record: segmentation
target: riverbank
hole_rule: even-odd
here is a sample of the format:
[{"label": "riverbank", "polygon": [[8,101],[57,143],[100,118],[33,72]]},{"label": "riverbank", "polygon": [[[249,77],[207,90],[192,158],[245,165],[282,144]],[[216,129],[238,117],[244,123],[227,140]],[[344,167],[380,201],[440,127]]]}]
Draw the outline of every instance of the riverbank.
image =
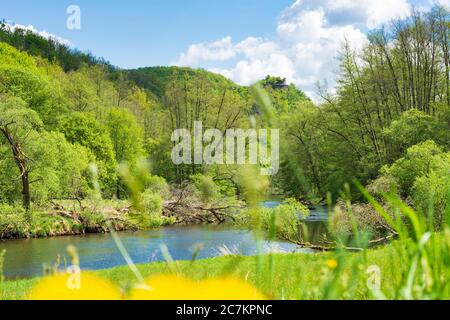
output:
[{"label": "riverbank", "polygon": [[[375,266],[380,269],[380,284],[383,291],[388,292],[398,286],[401,273],[401,259],[393,254],[393,246],[389,245],[380,249],[370,250],[365,254],[355,253],[346,254],[346,260],[340,259],[336,253],[299,254],[277,254],[248,257],[238,256],[226,256],[194,261],[179,261],[169,264],[160,262],[156,263],[142,264],[137,266],[142,275],[146,277],[157,274],[175,271],[181,275],[197,281],[227,275],[231,275],[245,279],[271,298],[276,299],[320,299],[329,296],[327,282],[331,281],[334,286],[351,286],[347,293],[339,298],[350,299],[373,299],[374,295],[367,287],[366,271]],[[24,299],[40,278],[23,280],[0,282],[0,299]],[[136,282],[134,275],[128,267],[124,266],[94,272],[95,274],[112,282],[126,291],[130,289]],[[355,266],[361,271],[357,279],[352,279]],[[352,280],[357,280],[352,284]]]},{"label": "riverbank", "polygon": [[160,197],[151,196],[146,203],[136,206],[129,200],[103,200],[99,201],[85,200],[61,200],[39,205],[35,204],[27,211],[20,205],[0,204],[0,241],[10,240],[40,238],[108,233],[112,231],[130,231],[147,230],[166,226],[179,225],[214,225],[232,221],[237,211],[245,207],[244,203],[234,200],[225,199],[211,203],[200,203],[189,197],[163,201]]},{"label": "riverbank", "polygon": [[148,214],[143,218],[144,214],[138,213],[133,211],[128,201],[107,200],[103,200],[99,203],[92,202],[87,200],[79,201],[63,200],[65,201],[53,202],[45,205],[33,206],[29,211],[25,211],[22,207],[3,204],[0,205],[0,241],[10,240],[67,236],[93,234],[108,233],[112,230],[117,231],[133,231],[164,226],[172,225],[176,223],[175,217],[167,217],[162,215]]}]

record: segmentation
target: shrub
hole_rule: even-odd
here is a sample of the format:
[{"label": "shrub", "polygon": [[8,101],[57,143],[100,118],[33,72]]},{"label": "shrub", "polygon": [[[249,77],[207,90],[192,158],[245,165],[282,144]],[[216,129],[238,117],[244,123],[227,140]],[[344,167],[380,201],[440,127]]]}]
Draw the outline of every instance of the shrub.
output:
[{"label": "shrub", "polygon": [[388,128],[384,130],[384,134],[387,140],[394,146],[399,149],[400,153],[410,147],[431,139],[433,140],[437,139],[439,135],[439,131],[437,127],[437,121],[431,116],[423,112],[416,109],[412,109],[403,113],[399,119],[392,122]]},{"label": "shrub", "polygon": [[146,182],[146,186],[147,190],[151,190],[152,193],[159,194],[163,199],[167,199],[170,198],[171,193],[170,192],[170,188],[168,184],[164,178],[157,176],[153,176],[153,175],[148,178]]},{"label": "shrub", "polygon": [[6,204],[0,204],[0,239],[3,239],[27,237],[29,236],[29,227],[25,210],[22,207],[18,206],[17,207]]},{"label": "shrub", "polygon": [[382,237],[386,235],[388,230],[386,229],[387,223],[379,214],[371,204],[361,203],[347,204],[344,200],[339,200],[336,204],[334,210],[330,216],[329,225],[331,233],[337,237],[348,237],[354,234],[354,223],[358,231],[366,232],[373,237]]},{"label": "shrub", "polygon": [[144,213],[151,215],[158,215],[160,216],[162,212],[163,199],[162,198],[159,194],[153,193],[153,190],[147,189],[141,196],[141,204],[144,211]]},{"label": "shrub", "polygon": [[147,188],[140,196],[140,211],[135,209],[131,213],[129,220],[142,228],[149,228],[158,227],[169,224],[176,222],[161,216],[162,214],[163,200],[161,195],[153,193],[153,190]]},{"label": "shrub", "polygon": [[429,140],[412,147],[408,149],[406,155],[398,160],[391,166],[386,166],[382,168],[381,172],[386,175],[395,178],[398,182],[401,189],[402,195],[407,196],[409,195],[416,179],[429,173],[434,159],[442,155],[442,149],[433,141]]},{"label": "shrub", "polygon": [[447,204],[449,200],[450,184],[450,152],[440,157],[436,157],[433,161],[431,171],[426,175],[419,177],[416,179],[412,188],[412,197],[417,208],[421,211],[430,215],[434,216],[434,226],[439,229],[444,221],[444,215]]},{"label": "shrub", "polygon": [[393,191],[397,192],[398,188],[398,184],[397,179],[393,177],[388,175],[381,175],[376,179],[371,182],[366,188],[369,193],[373,196],[379,200],[383,199],[382,198],[382,195]]},{"label": "shrub", "polygon": [[262,231],[271,238],[276,237],[288,240],[294,242],[302,242],[300,230],[302,223],[300,219],[301,216],[307,216],[309,212],[308,208],[296,200],[294,199],[286,199],[280,206],[273,208],[254,207],[243,210],[237,217],[236,222],[240,226],[253,228],[253,229]]},{"label": "shrub", "polygon": [[196,175],[191,176],[191,180],[194,184],[195,190],[198,195],[203,202],[209,202],[216,199],[218,195],[219,194],[217,185],[215,183],[211,177],[200,174],[196,174]]},{"label": "shrub", "polygon": [[[400,193],[405,197],[410,197],[413,203],[418,210],[427,217],[433,216],[434,226],[439,229],[443,221],[445,208],[447,204],[447,193],[449,189],[450,179],[450,153],[444,153],[440,147],[433,141],[426,141],[408,149],[406,156],[398,160],[391,167],[384,167],[382,170],[386,181],[393,179],[399,183],[402,192]],[[375,191],[375,197],[377,189],[380,186],[375,185],[375,190],[368,190]]]}]

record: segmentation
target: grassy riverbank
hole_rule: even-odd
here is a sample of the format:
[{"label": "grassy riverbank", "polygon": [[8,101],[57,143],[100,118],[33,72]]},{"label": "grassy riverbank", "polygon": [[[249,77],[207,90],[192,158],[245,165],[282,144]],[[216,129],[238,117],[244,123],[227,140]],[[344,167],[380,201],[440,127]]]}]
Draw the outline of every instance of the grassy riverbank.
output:
[{"label": "grassy riverbank", "polygon": [[[341,261],[337,253],[299,254],[278,254],[253,257],[227,256],[195,261],[182,261],[176,262],[172,265],[165,263],[153,263],[137,266],[144,277],[161,273],[176,272],[191,279],[198,280],[227,275],[237,276],[246,279],[270,297],[276,299],[305,299],[332,298],[363,299],[374,298],[365,285],[367,279],[359,278],[355,287],[351,286],[355,266],[363,271],[375,263],[381,270],[382,290],[389,291],[398,283],[401,270],[399,259],[392,256],[392,245],[382,249],[370,251],[366,254],[348,254],[346,260]],[[0,282],[0,299],[24,299],[37,282],[40,278]],[[95,271],[96,274],[109,280],[126,290],[136,282],[133,274],[128,267],[124,266],[105,270]],[[344,285],[350,289],[340,297],[333,297],[329,291],[327,283],[332,280],[338,274],[340,274],[338,281],[343,283],[332,286]],[[335,267],[333,261],[339,261],[339,266]],[[258,274],[263,276],[258,278]]]},{"label": "grassy riverbank", "polygon": [[19,206],[0,204],[0,241],[13,239],[30,238],[39,238],[74,235],[81,235],[95,233],[104,233],[108,232],[112,229],[116,231],[124,231],[145,229],[170,225],[175,223],[175,219],[162,216],[161,214],[143,214],[133,211],[128,201],[108,200],[103,200],[99,203],[92,202],[87,200],[79,201],[66,200],[64,201],[53,202],[46,205],[34,206],[28,211]]}]

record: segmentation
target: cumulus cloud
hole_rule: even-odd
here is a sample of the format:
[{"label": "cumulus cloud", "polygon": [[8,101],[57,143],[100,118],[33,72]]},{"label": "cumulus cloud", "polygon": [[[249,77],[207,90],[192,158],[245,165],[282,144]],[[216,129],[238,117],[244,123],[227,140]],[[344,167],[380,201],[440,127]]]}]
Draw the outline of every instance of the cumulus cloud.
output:
[{"label": "cumulus cloud", "polygon": [[201,43],[190,45],[186,53],[181,54],[178,60],[175,64],[180,65],[198,66],[201,62],[210,61],[223,61],[228,60],[235,57],[235,51],[232,42],[231,37],[227,37],[213,42],[205,43]]},{"label": "cumulus cloud", "polygon": [[284,14],[285,17],[294,16],[304,11],[313,11],[319,8],[323,8],[325,12],[325,17],[330,24],[348,24],[357,25],[362,27],[375,28],[394,19],[403,19],[410,15],[412,8],[407,0],[361,0],[357,1],[351,0],[296,0],[293,5],[288,8]]},{"label": "cumulus cloud", "polygon": [[445,8],[450,8],[450,0],[436,0],[436,3],[440,5],[447,7]]},{"label": "cumulus cloud", "polygon": [[45,38],[46,39],[53,39],[53,40],[65,45],[70,46],[72,45],[71,41],[68,40],[48,32],[44,30],[42,31],[37,30],[33,25],[29,25],[27,26],[19,24],[6,24],[7,28],[12,31],[14,31],[17,29],[21,29],[29,31],[39,35]]},{"label": "cumulus cloud", "polygon": [[[292,5],[282,12],[276,26],[275,35],[271,40],[252,36],[240,42],[233,42],[230,36],[216,41],[191,45],[185,53],[181,54],[174,64],[179,65],[197,67],[205,67],[207,61],[209,66],[217,64],[209,70],[223,75],[243,85],[249,85],[263,78],[267,75],[281,76],[294,83],[311,97],[316,98],[315,94],[317,82],[326,82],[331,90],[335,87],[335,79],[338,66],[337,54],[346,40],[356,50],[360,49],[368,42],[366,34],[368,30],[380,27],[394,19],[404,19],[412,13],[412,7],[407,0],[296,0]],[[227,61],[227,67],[219,66]],[[428,0],[446,2],[450,0]]]}]

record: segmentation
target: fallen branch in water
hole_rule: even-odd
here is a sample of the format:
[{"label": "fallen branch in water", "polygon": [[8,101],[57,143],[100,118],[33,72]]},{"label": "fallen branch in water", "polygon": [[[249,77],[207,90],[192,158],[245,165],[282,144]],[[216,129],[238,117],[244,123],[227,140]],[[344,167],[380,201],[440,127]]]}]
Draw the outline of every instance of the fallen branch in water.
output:
[{"label": "fallen branch in water", "polygon": [[342,249],[350,251],[363,251],[363,249],[362,248],[352,247],[348,247],[336,244],[332,246],[314,244],[302,242],[290,239],[289,237],[281,236],[282,239],[289,242],[294,244],[303,249],[310,249],[324,252],[333,251],[340,249],[342,250]]},{"label": "fallen branch in water", "polygon": [[377,245],[382,243],[386,243],[390,240],[395,239],[397,237],[397,233],[393,233],[395,234],[391,234],[385,237],[379,238],[380,239],[376,239],[369,241],[370,246],[371,245]]},{"label": "fallen branch in water", "polygon": [[111,223],[115,230],[115,231],[132,230],[138,230],[139,228],[131,221],[123,217],[128,213],[131,207],[127,207],[120,209],[110,209],[97,212],[98,216],[102,219],[95,219],[95,222],[90,221],[88,217],[86,217],[81,213],[74,211],[69,211],[65,209],[63,205],[59,204],[53,203],[53,211],[48,213],[49,215],[62,217],[68,219],[70,219],[83,227],[82,233],[99,232],[97,231],[106,232],[110,232],[108,225],[108,222]]},{"label": "fallen branch in water", "polygon": [[232,210],[236,210],[242,207],[241,205],[234,205],[206,206],[203,204],[193,204],[188,201],[183,201],[180,199],[177,200],[167,201],[163,204],[163,215],[170,217],[177,217],[177,223],[194,223],[223,224],[227,219],[236,220],[232,213],[229,212]]},{"label": "fallen branch in water", "polygon": [[[359,252],[364,250],[366,248],[354,247],[349,247],[342,244],[339,244],[335,242],[328,242],[327,241],[328,245],[316,245],[309,243],[305,243],[295,240],[293,240],[285,236],[280,237],[284,240],[295,244],[301,248],[316,250],[321,251],[332,251],[339,250],[355,251]],[[398,234],[394,233],[396,234],[391,234],[387,236],[369,241],[368,244],[372,246],[375,246],[383,243],[387,243],[388,241],[396,238]]]}]

